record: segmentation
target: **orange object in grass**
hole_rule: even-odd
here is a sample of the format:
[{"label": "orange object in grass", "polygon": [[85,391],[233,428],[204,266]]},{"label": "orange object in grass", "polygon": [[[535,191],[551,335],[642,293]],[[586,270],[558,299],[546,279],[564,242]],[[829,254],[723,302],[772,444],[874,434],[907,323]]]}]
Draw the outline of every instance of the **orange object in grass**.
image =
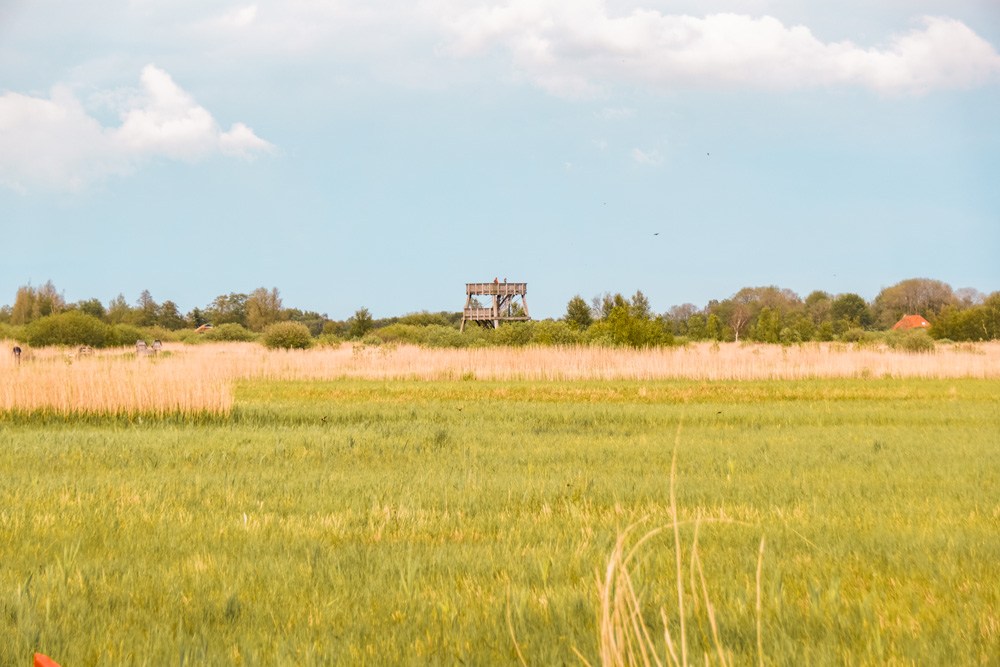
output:
[{"label": "orange object in grass", "polygon": [[60,667],[56,662],[47,656],[39,653],[34,653],[34,667]]}]

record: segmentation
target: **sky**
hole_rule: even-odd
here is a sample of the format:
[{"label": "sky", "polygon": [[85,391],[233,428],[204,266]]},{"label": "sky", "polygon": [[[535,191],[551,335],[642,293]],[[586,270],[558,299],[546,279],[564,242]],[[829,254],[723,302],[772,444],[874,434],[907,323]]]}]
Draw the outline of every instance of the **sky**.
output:
[{"label": "sky", "polygon": [[131,303],[146,289],[156,301],[173,300],[183,312],[206,305],[217,295],[278,286],[285,304],[343,319],[365,306],[377,317],[462,308],[466,282],[528,282],[527,304],[533,318],[560,317],[571,297],[642,290],[657,313],[677,304],[726,298],[745,286],[777,285],[805,295],[815,289],[873,298],[880,289],[907,278],[928,277],[990,293],[1000,287],[1000,4],[993,0],[413,0],[238,2],[217,0],[1,0],[0,10],[0,304],[13,302],[18,285],[53,282],[69,301],[123,295]]}]

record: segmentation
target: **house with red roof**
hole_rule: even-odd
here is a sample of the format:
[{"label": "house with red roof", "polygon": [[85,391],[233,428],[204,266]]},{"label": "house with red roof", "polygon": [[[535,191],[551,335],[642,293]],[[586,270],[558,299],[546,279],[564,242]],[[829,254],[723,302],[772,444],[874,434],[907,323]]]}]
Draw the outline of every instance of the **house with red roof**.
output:
[{"label": "house with red roof", "polygon": [[929,322],[919,315],[906,315],[891,328],[894,330],[906,330],[913,329],[928,328],[931,326]]}]

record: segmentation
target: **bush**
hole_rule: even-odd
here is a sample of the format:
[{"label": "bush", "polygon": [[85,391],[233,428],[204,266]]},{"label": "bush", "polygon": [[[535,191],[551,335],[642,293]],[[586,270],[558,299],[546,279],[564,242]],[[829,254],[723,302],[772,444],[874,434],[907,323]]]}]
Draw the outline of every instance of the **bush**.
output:
[{"label": "bush", "polygon": [[0,340],[20,340],[23,336],[23,331],[21,327],[15,327],[5,323],[0,323]]},{"label": "bush", "polygon": [[439,325],[421,326],[410,324],[404,324],[396,323],[376,330],[370,335],[375,335],[385,342],[400,342],[420,345],[426,343],[427,335],[427,330],[432,326],[451,328],[444,325]]},{"label": "bush", "polygon": [[312,346],[313,342],[309,328],[304,324],[296,322],[280,322],[267,327],[264,332],[261,341],[264,346],[271,349],[307,349]]},{"label": "bush", "polygon": [[170,330],[158,325],[143,328],[145,338],[150,341],[155,340],[159,340],[162,342],[178,342],[182,340],[182,330]]},{"label": "bush", "polygon": [[536,322],[511,322],[502,324],[498,329],[492,330],[490,337],[490,341],[495,345],[516,347],[528,345],[532,342],[534,330]]},{"label": "bush", "polygon": [[105,347],[127,347],[134,346],[138,340],[144,340],[148,345],[151,341],[147,340],[143,331],[131,325],[123,324],[118,324],[108,328],[104,343]]},{"label": "bush", "polygon": [[343,339],[334,334],[324,333],[319,336],[316,340],[316,344],[325,347],[338,347],[343,343]]},{"label": "bush", "polygon": [[215,327],[207,331],[203,334],[207,340],[223,342],[250,342],[258,340],[258,335],[250,331],[238,323],[226,323]]},{"label": "bush", "polygon": [[24,326],[23,337],[26,343],[34,347],[40,347],[50,345],[88,345],[94,347],[105,347],[105,340],[109,327],[97,318],[78,311],[69,311],[60,314],[43,317]]},{"label": "bush", "polygon": [[845,342],[859,342],[865,340],[865,331],[859,328],[849,328],[842,336],[842,340]]},{"label": "bush", "polygon": [[[625,346],[634,348],[653,347],[665,344],[662,324],[651,320],[631,315],[627,309],[620,307],[615,307],[607,317],[591,326],[586,333],[586,340],[592,344],[600,345]],[[703,333],[691,336],[696,339],[703,337]]]},{"label": "bush", "polygon": [[473,335],[478,333],[471,330],[480,328],[477,326],[471,328],[464,333],[461,333],[457,330],[449,326],[435,325],[430,325],[425,328],[425,332],[424,344],[430,347],[439,348],[452,347],[456,348],[468,346],[470,340]]},{"label": "bush", "polygon": [[801,343],[802,341],[801,336],[798,331],[788,327],[783,327],[779,333],[779,342],[783,345],[788,346],[794,343]]},{"label": "bush", "polygon": [[919,330],[905,334],[900,343],[900,348],[908,352],[918,353],[935,351],[935,342],[925,330]]},{"label": "bush", "polygon": [[579,344],[583,338],[582,334],[576,329],[572,323],[564,321],[555,321],[544,320],[536,323],[534,329],[532,339],[532,344],[545,345],[568,345]]}]

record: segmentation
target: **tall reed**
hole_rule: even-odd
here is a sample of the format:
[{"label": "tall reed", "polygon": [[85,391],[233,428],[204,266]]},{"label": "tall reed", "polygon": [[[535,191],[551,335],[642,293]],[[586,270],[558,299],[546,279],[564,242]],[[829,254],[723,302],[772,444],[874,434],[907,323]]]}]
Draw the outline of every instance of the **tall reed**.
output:
[{"label": "tall reed", "polygon": [[234,382],[245,379],[292,380],[372,379],[455,380],[656,380],[660,379],[749,380],[825,378],[1000,378],[1000,342],[940,350],[931,354],[914,354],[883,348],[855,348],[840,344],[810,344],[788,347],[774,345],[698,344],[683,347],[643,350],[578,347],[431,349],[413,346],[385,347],[344,346],[291,351],[269,351],[254,343],[226,343],[192,346],[168,342],[162,355],[144,359],[125,349],[99,351],[92,356],[77,356],[60,348],[27,349],[19,362],[10,354],[0,355],[0,410],[100,413],[224,413],[232,407]]}]

